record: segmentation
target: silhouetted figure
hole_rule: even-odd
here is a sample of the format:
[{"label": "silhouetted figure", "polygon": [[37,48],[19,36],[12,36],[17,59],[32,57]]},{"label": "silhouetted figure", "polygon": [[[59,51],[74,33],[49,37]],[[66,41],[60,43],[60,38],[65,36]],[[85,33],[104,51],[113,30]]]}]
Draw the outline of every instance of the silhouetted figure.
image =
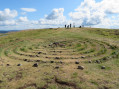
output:
[{"label": "silhouetted figure", "polygon": [[67,28],[66,24],[65,27],[66,28]]},{"label": "silhouetted figure", "polygon": [[67,29],[69,29],[69,25],[68,24]]},{"label": "silhouetted figure", "polygon": [[78,27],[81,28],[81,27],[82,26]]},{"label": "silhouetted figure", "polygon": [[70,27],[71,29],[71,25],[70,23]]}]

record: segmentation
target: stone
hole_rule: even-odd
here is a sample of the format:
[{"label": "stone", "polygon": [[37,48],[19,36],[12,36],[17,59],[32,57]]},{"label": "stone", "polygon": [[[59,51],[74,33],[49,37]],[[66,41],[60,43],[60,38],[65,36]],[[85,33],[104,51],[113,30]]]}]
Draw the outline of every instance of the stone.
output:
[{"label": "stone", "polygon": [[46,57],[44,58],[48,58],[50,57]]},{"label": "stone", "polygon": [[27,61],[27,59],[24,59],[24,61]]},{"label": "stone", "polygon": [[8,66],[10,66],[10,64],[5,64]]},{"label": "stone", "polygon": [[85,56],[81,56],[81,58],[85,58]]},{"label": "stone", "polygon": [[33,55],[29,55],[29,57],[35,57]]},{"label": "stone", "polygon": [[0,80],[0,84],[1,83],[4,81]]},{"label": "stone", "polygon": [[88,63],[92,63],[91,59],[89,62],[88,60]]},{"label": "stone", "polygon": [[99,60],[95,60],[97,61],[95,62],[99,64],[101,62]]},{"label": "stone", "polygon": [[60,59],[60,57],[55,57],[55,59]]},{"label": "stone", "polygon": [[41,54],[43,52],[38,52],[38,54]]},{"label": "stone", "polygon": [[37,54],[36,57],[39,57]]},{"label": "stone", "polygon": [[62,61],[58,62],[62,64],[63,62]]},{"label": "stone", "polygon": [[59,66],[56,66],[55,69],[59,69]]},{"label": "stone", "polygon": [[36,60],[36,62],[40,62],[40,60]]},{"label": "stone", "polygon": [[75,64],[79,64],[78,60],[77,62],[76,60]]},{"label": "stone", "polygon": [[106,67],[105,66],[101,66],[101,69],[106,69]]},{"label": "stone", "polygon": [[54,61],[51,61],[51,63],[54,63]]},{"label": "stone", "polygon": [[84,66],[78,66],[77,70],[78,69],[79,69],[83,70],[84,68]]},{"label": "stone", "polygon": [[23,64],[17,64],[17,66],[21,66]]},{"label": "stone", "polygon": [[108,58],[106,57],[105,56],[102,60],[106,61]]},{"label": "stone", "polygon": [[38,67],[38,63],[34,63],[36,64],[33,64],[33,67]]}]

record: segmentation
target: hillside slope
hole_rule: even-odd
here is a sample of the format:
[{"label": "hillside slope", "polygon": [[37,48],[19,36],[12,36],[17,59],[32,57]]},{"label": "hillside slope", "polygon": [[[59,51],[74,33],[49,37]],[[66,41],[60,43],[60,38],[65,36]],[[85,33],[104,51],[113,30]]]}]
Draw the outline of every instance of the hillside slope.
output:
[{"label": "hillside slope", "polygon": [[16,32],[12,32],[8,34],[5,36],[0,37],[0,89],[118,89],[119,87],[119,34],[119,30],[106,29],[88,28],[75,28],[69,29],[60,28],[56,29],[43,29],[31,30],[27,30]]}]

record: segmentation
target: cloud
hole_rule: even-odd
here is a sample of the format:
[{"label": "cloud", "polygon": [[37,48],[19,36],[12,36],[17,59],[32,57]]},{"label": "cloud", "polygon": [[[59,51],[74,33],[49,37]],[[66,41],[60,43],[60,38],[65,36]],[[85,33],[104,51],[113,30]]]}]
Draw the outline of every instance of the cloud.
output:
[{"label": "cloud", "polygon": [[3,10],[5,11],[0,11],[0,21],[2,21],[9,20],[14,18],[18,15],[16,10],[11,10],[8,8],[6,9]]},{"label": "cloud", "polygon": [[39,21],[40,24],[51,25],[63,25],[61,24],[65,23],[66,19],[64,15],[63,16],[64,10],[64,8],[60,8],[56,9],[53,9],[51,13],[49,15],[45,15],[45,18],[41,18]]},{"label": "cloud", "polygon": [[0,21],[0,26],[6,26],[17,25],[16,21],[14,20],[6,20],[4,21]]},{"label": "cloud", "polygon": [[21,8],[22,11],[29,12],[33,12],[38,11],[36,9],[32,8]]},{"label": "cloud", "polygon": [[85,1],[81,3],[81,5],[72,12],[69,13],[69,15],[74,22],[79,22],[80,24],[87,25],[87,26],[90,25],[95,25],[103,23],[104,20],[107,19],[108,19],[108,15],[111,14],[111,15],[115,14],[119,14],[119,8],[118,10],[119,5],[119,1],[117,0],[102,0],[101,2],[97,2],[94,0],[83,0]]},{"label": "cloud", "polygon": [[18,22],[27,22],[28,21],[27,17],[19,17]]},{"label": "cloud", "polygon": [[61,8],[57,9],[53,9],[51,13],[47,16],[46,15],[46,19],[51,20],[57,19],[63,17],[64,8]]},{"label": "cloud", "polygon": [[104,9],[106,13],[112,14],[116,14],[119,13],[119,8],[118,10],[119,6],[119,0],[102,0],[104,1],[100,2],[101,9],[102,7]]}]

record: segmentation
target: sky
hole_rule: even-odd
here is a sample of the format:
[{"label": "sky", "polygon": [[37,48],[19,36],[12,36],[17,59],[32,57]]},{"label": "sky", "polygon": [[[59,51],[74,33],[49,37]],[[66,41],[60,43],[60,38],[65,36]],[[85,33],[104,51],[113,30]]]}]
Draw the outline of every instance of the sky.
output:
[{"label": "sky", "polygon": [[0,0],[0,30],[19,30],[30,29],[47,28],[51,28],[64,27],[65,23],[67,25],[71,23],[71,24],[75,24],[78,27],[82,25],[87,26],[85,27],[89,26],[99,28],[108,28],[119,29],[119,0]]}]

